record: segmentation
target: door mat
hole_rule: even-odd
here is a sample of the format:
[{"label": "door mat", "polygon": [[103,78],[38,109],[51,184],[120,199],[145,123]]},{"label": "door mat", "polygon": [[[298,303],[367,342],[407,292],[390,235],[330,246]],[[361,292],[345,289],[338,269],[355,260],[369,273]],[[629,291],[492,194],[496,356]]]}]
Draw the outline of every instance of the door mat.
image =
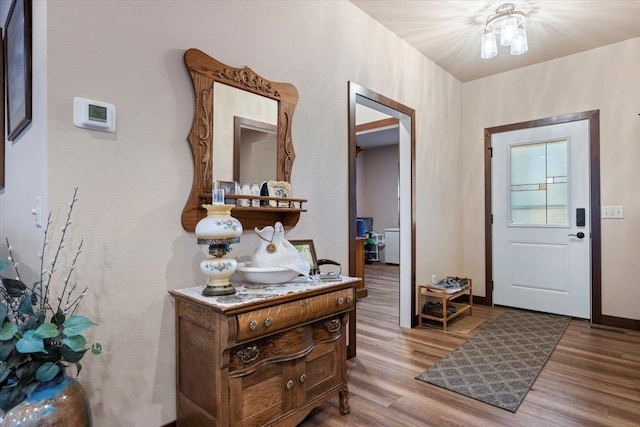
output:
[{"label": "door mat", "polygon": [[417,379],[461,394],[512,412],[516,411],[549,358],[570,322],[570,317],[513,309],[507,309],[503,314],[472,336],[458,348],[437,362],[430,368],[415,378]]}]

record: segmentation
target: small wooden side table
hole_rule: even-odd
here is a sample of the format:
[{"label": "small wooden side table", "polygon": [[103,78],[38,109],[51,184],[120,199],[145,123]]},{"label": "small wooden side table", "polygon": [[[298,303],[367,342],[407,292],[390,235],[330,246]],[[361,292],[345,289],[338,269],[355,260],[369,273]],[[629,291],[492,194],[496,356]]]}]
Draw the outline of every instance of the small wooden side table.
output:
[{"label": "small wooden side table", "polygon": [[[468,279],[469,283],[469,287],[455,293],[449,294],[445,292],[436,292],[429,290],[429,285],[419,285],[421,304],[419,316],[420,324],[422,324],[422,320],[425,319],[437,321],[443,323],[443,330],[446,331],[448,322],[464,313],[468,312],[471,316],[473,303],[472,280]],[[423,307],[425,298],[430,299],[428,298],[439,300],[442,306],[442,317],[432,315],[423,313],[422,307]],[[468,302],[452,302],[455,300],[464,295],[469,295]],[[456,307],[456,312],[448,316],[447,309],[450,306]]]}]

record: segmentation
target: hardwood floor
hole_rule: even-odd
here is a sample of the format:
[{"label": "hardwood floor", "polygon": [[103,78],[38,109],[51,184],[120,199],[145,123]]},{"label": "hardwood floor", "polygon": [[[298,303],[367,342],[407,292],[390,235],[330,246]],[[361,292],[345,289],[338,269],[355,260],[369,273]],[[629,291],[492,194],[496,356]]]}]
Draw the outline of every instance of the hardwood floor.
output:
[{"label": "hardwood floor", "polygon": [[[398,326],[398,267],[374,264],[366,267],[365,275],[369,296],[357,303],[357,356],[349,361],[348,376],[351,412],[347,415],[340,415],[337,397],[313,411],[300,425],[305,427],[318,426],[640,426],[640,332],[592,328],[587,321],[573,320],[541,373],[515,414],[414,379],[420,373],[465,341],[468,337],[430,328],[403,329]],[[503,309],[474,305],[473,314],[489,320],[496,318]],[[478,329],[489,324],[485,321]]]}]

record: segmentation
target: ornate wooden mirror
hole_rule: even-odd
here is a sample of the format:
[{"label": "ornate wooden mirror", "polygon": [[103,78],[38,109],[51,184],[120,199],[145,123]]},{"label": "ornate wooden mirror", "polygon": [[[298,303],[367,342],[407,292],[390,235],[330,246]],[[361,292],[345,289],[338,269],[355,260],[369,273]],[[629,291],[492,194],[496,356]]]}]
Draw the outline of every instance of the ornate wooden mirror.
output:
[{"label": "ornate wooden mirror", "polygon": [[[292,84],[268,81],[249,68],[233,68],[220,62],[197,49],[190,49],[185,52],[184,59],[192,80],[195,94],[195,105],[194,118],[188,141],[191,148],[194,164],[194,172],[192,188],[182,214],[182,224],[185,230],[193,232],[198,221],[207,214],[201,204],[210,202],[214,179],[223,179],[216,172],[214,159],[218,152],[214,144],[218,144],[214,137],[216,127],[215,100],[214,92],[219,89],[233,88],[275,101],[277,105],[276,120],[276,156],[275,175],[277,180],[290,182],[292,168],[295,156],[291,133],[292,117],[298,98],[297,89]],[[268,209],[255,208],[261,212],[239,212],[246,217],[260,216],[266,224],[271,223],[273,219],[280,220],[279,217],[271,215]],[[302,209],[292,210],[281,209],[277,214],[294,217],[297,223],[297,216]],[[220,147],[220,156],[225,150],[233,153],[233,139],[228,147]],[[231,170],[236,162],[231,154],[230,160],[223,163]],[[228,172],[230,181],[237,176],[234,171]],[[234,129],[233,117],[228,125]],[[255,223],[250,221],[250,227]]]}]

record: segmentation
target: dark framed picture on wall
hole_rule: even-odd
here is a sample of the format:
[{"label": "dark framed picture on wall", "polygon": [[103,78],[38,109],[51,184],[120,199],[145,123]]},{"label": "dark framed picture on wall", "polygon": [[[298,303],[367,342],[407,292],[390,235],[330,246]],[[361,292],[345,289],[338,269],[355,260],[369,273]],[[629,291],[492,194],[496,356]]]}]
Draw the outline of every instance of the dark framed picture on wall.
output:
[{"label": "dark framed picture on wall", "polygon": [[3,100],[0,104],[0,121],[0,133],[2,136],[0,139],[0,189],[4,188],[5,182],[5,142],[4,133],[5,129],[4,116],[4,102],[5,96],[4,75],[3,32],[0,28],[0,82],[1,80],[0,89],[0,98]]},{"label": "dark framed picture on wall", "polygon": [[5,26],[4,49],[6,101],[6,126],[8,140],[14,140],[32,120],[32,70],[31,66],[32,56],[31,23],[31,0],[13,0]]}]

